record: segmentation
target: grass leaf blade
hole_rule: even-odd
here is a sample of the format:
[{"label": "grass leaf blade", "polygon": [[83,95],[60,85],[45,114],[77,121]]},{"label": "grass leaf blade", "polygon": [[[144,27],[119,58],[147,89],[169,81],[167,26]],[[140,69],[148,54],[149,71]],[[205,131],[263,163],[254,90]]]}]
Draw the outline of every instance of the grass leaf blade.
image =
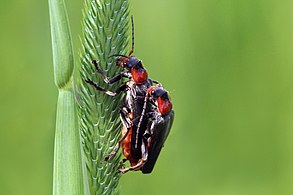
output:
[{"label": "grass leaf blade", "polygon": [[54,154],[53,192],[54,195],[77,195],[88,194],[88,189],[85,185],[83,166],[83,159],[81,153],[81,146],[79,129],[78,128],[76,106],[73,90],[73,82],[72,77],[74,66],[74,62],[70,30],[65,5],[63,0],[49,0],[50,23],[51,27],[52,44],[54,72],[55,83],[59,91],[57,109]]}]

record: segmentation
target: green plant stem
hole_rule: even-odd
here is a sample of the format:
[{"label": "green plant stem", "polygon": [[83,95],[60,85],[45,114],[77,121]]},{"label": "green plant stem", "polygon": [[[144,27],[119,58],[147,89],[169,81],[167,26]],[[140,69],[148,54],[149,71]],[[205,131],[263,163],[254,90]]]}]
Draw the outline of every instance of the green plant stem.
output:
[{"label": "green plant stem", "polygon": [[54,161],[54,173],[53,177],[54,181],[53,186],[53,194],[60,195],[84,194],[83,182],[82,167],[81,162],[80,141],[80,137],[77,126],[76,121],[76,116],[75,101],[74,96],[72,90],[59,90],[59,93],[57,106],[56,127],[55,138]]},{"label": "green plant stem", "polygon": [[80,136],[78,128],[77,119],[75,100],[72,85],[73,87],[72,75],[74,66],[74,62],[72,49],[70,29],[69,27],[65,5],[63,0],[49,0],[50,26],[51,26],[52,46],[55,83],[59,91],[57,107],[56,126],[55,135],[54,158],[53,187],[53,195],[79,195],[86,194],[85,192],[82,160]]}]

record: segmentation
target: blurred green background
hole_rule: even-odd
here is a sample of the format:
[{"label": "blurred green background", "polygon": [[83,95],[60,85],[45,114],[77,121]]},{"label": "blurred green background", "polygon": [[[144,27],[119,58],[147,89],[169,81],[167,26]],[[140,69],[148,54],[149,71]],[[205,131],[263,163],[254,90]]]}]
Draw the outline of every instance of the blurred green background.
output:
[{"label": "blurred green background", "polygon": [[[285,0],[274,1],[270,0],[185,0],[179,1],[169,0],[132,1],[131,10],[135,18],[136,32],[136,56],[142,59],[152,78],[161,81],[171,94],[176,115],[171,134],[168,139],[152,174],[144,175],[138,172],[129,173],[122,177],[119,187],[121,194],[178,194],[213,195],[286,195],[293,194],[293,85],[293,1]],[[0,126],[1,130],[0,143],[0,194],[8,195],[52,194],[52,177],[54,133],[57,90],[54,84],[47,0],[7,1],[1,0],[0,13],[0,81],[1,85],[0,108]],[[78,52],[81,21],[81,8],[84,1],[67,1],[75,51]]]}]

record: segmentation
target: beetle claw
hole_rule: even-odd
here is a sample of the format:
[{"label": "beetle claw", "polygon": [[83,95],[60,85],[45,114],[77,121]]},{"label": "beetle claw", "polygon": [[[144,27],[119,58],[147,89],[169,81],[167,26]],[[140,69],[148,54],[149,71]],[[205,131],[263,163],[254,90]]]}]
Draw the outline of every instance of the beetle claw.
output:
[{"label": "beetle claw", "polygon": [[120,161],[119,169],[125,169],[125,168],[124,164],[125,166],[124,162],[125,163],[127,159],[122,159],[124,160]]},{"label": "beetle claw", "polygon": [[111,156],[112,155],[106,155],[104,159],[104,161],[106,161],[110,160]]},{"label": "beetle claw", "polygon": [[118,172],[118,174],[122,174],[121,175],[126,173],[128,170],[126,169],[119,169]]},{"label": "beetle claw", "polygon": [[116,153],[113,153],[113,152],[105,156],[104,161],[108,161],[112,159],[114,158],[112,157],[114,157]]}]

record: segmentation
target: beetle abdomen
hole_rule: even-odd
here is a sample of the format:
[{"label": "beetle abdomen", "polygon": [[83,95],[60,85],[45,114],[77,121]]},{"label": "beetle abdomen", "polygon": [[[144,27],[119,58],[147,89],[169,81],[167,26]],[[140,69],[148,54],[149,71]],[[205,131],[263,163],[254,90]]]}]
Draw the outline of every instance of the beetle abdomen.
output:
[{"label": "beetle abdomen", "polygon": [[[131,165],[132,166],[136,165],[138,163],[138,159],[134,159],[131,154],[131,144],[132,130],[132,126],[129,130],[127,137],[124,139],[121,145],[122,145],[122,152],[124,156],[128,161],[129,159],[129,161]],[[127,133],[127,129],[123,126],[122,131],[122,137]]]}]

